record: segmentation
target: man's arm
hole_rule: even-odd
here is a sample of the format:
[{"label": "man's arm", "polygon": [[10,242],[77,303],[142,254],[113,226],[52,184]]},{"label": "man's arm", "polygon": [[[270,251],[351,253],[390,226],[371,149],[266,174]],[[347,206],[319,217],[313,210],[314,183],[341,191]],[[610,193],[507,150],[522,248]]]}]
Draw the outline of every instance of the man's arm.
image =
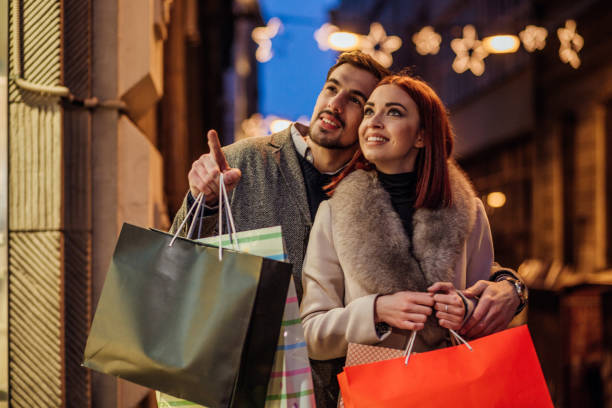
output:
[{"label": "man's arm", "polygon": [[[492,273],[489,281],[480,280],[463,292],[466,296],[479,299],[477,306],[471,317],[460,332],[470,338],[482,337],[496,332],[505,329],[513,318],[517,314],[525,307],[527,297],[525,284],[516,273],[495,263],[492,268]],[[523,293],[519,293],[522,289]]]}]

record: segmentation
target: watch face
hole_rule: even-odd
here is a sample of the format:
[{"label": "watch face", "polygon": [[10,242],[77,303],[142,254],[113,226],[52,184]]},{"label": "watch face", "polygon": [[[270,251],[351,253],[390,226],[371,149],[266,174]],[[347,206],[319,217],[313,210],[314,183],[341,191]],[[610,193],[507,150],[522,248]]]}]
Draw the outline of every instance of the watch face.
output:
[{"label": "watch face", "polygon": [[518,294],[521,300],[522,303],[526,302],[527,298],[526,292],[525,290],[525,286],[522,282],[518,281],[515,281],[514,284]]},{"label": "watch face", "polygon": [[522,296],[523,292],[523,289],[519,281],[514,281],[514,285],[518,293],[518,294]]}]

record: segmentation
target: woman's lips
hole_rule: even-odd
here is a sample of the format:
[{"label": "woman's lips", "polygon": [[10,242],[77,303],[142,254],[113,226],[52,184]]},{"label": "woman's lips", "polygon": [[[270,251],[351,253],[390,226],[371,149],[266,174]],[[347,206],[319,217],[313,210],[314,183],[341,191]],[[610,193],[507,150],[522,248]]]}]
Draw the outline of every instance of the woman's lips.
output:
[{"label": "woman's lips", "polygon": [[387,138],[381,135],[375,134],[371,135],[369,135],[365,137],[365,143],[369,145],[377,145],[386,143],[388,140]]}]

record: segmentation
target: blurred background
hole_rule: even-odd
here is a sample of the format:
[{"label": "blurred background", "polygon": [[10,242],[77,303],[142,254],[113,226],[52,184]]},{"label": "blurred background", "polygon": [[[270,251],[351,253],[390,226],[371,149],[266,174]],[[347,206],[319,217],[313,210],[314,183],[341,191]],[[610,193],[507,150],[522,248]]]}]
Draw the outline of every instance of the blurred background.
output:
[{"label": "blurred background", "polygon": [[206,130],[217,128],[224,144],[285,128],[292,121],[308,122],[327,71],[341,50],[361,49],[396,71],[405,68],[430,83],[448,107],[457,136],[455,157],[469,174],[486,207],[492,228],[497,262],[520,271],[530,288],[530,305],[514,323],[527,321],[556,407],[612,407],[612,160],[612,47],[612,5],[609,1],[483,0],[216,0],[0,0],[0,407],[156,407],[152,391],[80,368],[87,333],[122,222],[167,229],[187,190],[187,173],[193,161],[207,151]]}]

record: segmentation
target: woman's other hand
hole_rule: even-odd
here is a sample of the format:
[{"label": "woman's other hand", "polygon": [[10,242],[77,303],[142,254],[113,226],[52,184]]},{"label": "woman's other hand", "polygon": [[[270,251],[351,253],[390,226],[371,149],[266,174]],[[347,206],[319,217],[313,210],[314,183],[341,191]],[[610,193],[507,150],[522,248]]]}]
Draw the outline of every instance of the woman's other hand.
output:
[{"label": "woman's other hand", "polygon": [[375,302],[375,322],[384,322],[395,328],[410,330],[419,330],[423,329],[428,316],[432,314],[434,302],[433,293],[404,291],[388,295],[378,296]]},{"label": "woman's other hand", "polygon": [[474,309],[474,302],[464,297],[463,298],[467,303],[466,305],[451,282],[437,282],[428,288],[428,292],[433,295],[434,307],[438,321],[440,326],[448,329],[459,330],[462,326],[465,319],[466,313]]}]

